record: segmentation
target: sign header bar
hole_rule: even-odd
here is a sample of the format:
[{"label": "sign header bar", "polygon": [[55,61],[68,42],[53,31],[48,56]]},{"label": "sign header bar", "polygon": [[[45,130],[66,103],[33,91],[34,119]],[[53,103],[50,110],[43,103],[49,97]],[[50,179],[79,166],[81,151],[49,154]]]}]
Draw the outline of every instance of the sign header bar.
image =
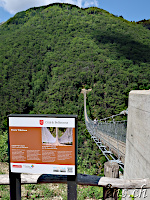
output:
[{"label": "sign header bar", "polygon": [[15,126],[20,127],[61,127],[63,128],[68,127],[75,128],[75,118],[55,118],[39,117],[10,117],[9,120],[9,126],[14,127],[12,126],[17,127]]}]

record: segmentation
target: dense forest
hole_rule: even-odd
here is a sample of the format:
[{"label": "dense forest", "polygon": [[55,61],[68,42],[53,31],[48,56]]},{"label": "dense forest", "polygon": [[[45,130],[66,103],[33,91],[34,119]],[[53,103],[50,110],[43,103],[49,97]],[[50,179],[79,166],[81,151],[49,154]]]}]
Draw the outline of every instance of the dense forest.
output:
[{"label": "dense forest", "polygon": [[[92,88],[92,91],[88,94],[87,103],[88,115],[93,119],[94,117],[103,118],[120,112],[128,107],[128,95],[131,90],[137,90],[150,89],[150,32],[148,22],[142,21],[138,23],[127,21],[121,17],[117,17],[104,10],[93,7],[85,9],[81,9],[75,6],[68,4],[54,4],[47,6],[34,8],[18,13],[12,18],[0,26],[0,105],[0,117],[1,137],[5,142],[7,125],[7,115],[12,113],[47,114],[77,114],[79,122],[78,138],[79,156],[78,162],[83,166],[92,167],[93,174],[100,174],[99,170],[104,159],[99,152],[95,153],[96,147],[93,143],[88,140],[90,138],[85,128],[84,121],[82,88]],[[86,158],[83,163],[82,157]],[[83,148],[83,145],[90,148]],[[99,162],[94,161],[98,158]],[[85,169],[81,167],[81,170]]]}]

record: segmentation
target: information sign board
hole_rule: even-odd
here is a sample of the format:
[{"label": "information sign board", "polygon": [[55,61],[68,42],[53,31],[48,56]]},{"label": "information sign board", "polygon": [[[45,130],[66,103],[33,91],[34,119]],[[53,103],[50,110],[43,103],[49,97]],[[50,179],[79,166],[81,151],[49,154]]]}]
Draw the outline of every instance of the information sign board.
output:
[{"label": "information sign board", "polygon": [[76,128],[77,122],[77,116],[71,115],[24,115],[8,115],[9,123],[9,143],[10,165],[10,171],[16,173],[46,174],[67,175],[76,175],[76,144],[77,146],[76,138],[77,132]]}]

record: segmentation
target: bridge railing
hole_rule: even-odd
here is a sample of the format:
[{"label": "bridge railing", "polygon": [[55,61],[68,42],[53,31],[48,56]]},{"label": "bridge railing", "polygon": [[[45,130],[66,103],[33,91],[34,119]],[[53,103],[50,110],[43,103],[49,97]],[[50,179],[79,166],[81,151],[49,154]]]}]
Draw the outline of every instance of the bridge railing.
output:
[{"label": "bridge railing", "polygon": [[116,139],[117,140],[119,140],[125,143],[126,141],[127,124],[127,120],[117,121],[113,121],[115,120],[109,122],[105,122],[99,121],[97,127],[98,130]]},{"label": "bridge railing", "polygon": [[[85,118],[85,121],[86,127],[91,136],[91,137],[97,145],[102,152],[104,156],[105,156],[107,160],[114,160],[114,162],[117,162],[122,170],[124,169],[124,163],[123,165],[125,158],[125,144],[123,141],[126,139],[122,137],[123,135],[123,133],[119,135],[116,130],[116,125],[117,123],[119,124],[119,129],[126,131],[125,129],[126,127],[126,121],[122,122],[122,121],[116,123],[108,122],[110,123],[103,122],[95,124],[95,122],[91,120],[87,115]],[[123,125],[125,127],[124,129],[121,127]],[[108,127],[110,128],[108,132]],[[117,157],[116,159],[114,156],[114,155]],[[120,127],[120,123],[121,125]],[[111,133],[110,131],[111,129]],[[126,136],[126,133],[125,134]]]},{"label": "bridge railing", "polygon": [[[127,120],[123,120],[117,121],[116,122],[115,117],[121,116],[127,114],[128,114],[128,110],[123,111],[116,115],[111,116],[106,118],[94,121],[93,121],[88,117],[86,107],[86,94],[87,90],[83,89],[82,92],[84,95],[84,111],[85,121],[86,127],[92,138],[102,152],[104,156],[105,156],[107,160],[113,160],[120,164],[120,166],[123,170],[124,166],[125,156],[125,144],[126,140],[127,124]],[[106,147],[105,147],[100,143],[102,142]],[[112,155],[114,154],[117,158],[117,159]]]},{"label": "bridge railing", "polygon": [[[85,117],[85,121],[86,125],[90,128],[90,131],[93,135],[96,134],[96,136],[101,137],[101,132],[105,134],[110,136],[115,139],[121,141],[125,143],[126,141],[127,125],[127,120],[115,121],[113,118],[113,121],[106,121],[98,120],[96,125],[95,123],[94,125],[94,121],[93,121],[87,116]],[[95,134],[94,131],[95,133],[94,129],[98,130],[97,131]]]}]

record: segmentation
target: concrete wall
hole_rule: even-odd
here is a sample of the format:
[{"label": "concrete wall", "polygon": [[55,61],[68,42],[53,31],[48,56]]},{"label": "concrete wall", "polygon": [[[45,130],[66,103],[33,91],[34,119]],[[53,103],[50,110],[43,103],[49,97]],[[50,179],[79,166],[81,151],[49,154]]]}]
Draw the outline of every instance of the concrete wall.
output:
[{"label": "concrete wall", "polygon": [[[140,90],[136,91],[131,91],[129,95],[128,116],[127,130],[126,147],[125,163],[124,176],[125,179],[144,178],[150,178],[150,90]],[[150,190],[147,190],[147,196],[148,197],[144,198],[144,191],[141,196],[142,197],[139,197],[138,192],[140,193],[140,190],[135,191],[136,200],[141,199],[150,200]],[[128,191],[129,194],[132,194],[133,191]],[[130,198],[124,198],[127,199],[132,199]]]}]

